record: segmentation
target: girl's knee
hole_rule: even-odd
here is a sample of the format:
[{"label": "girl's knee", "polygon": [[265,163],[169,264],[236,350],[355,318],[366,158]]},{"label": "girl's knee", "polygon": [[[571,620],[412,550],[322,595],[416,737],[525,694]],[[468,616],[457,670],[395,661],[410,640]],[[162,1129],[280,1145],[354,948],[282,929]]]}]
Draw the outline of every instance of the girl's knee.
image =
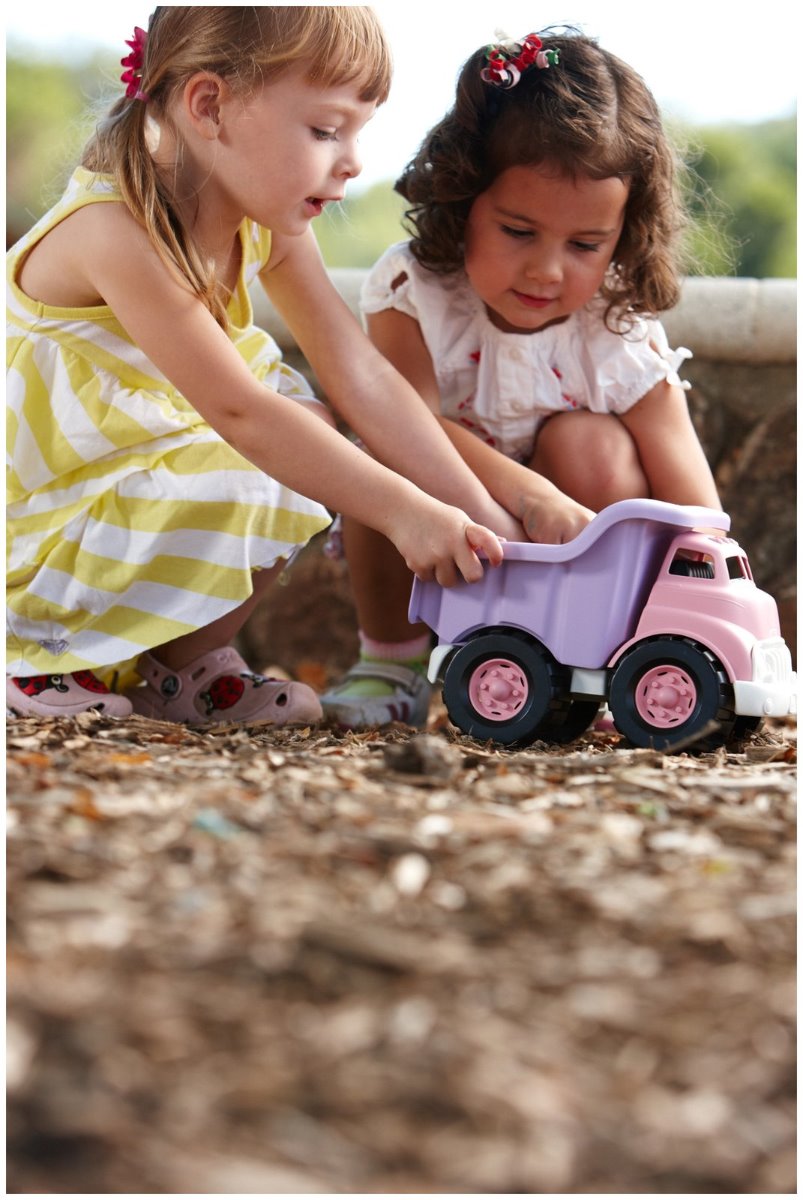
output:
[{"label": "girl's knee", "polygon": [[530,466],[580,503],[598,509],[617,500],[649,496],[649,487],[633,437],[615,415],[583,412],[559,414],[549,419],[540,431]]}]

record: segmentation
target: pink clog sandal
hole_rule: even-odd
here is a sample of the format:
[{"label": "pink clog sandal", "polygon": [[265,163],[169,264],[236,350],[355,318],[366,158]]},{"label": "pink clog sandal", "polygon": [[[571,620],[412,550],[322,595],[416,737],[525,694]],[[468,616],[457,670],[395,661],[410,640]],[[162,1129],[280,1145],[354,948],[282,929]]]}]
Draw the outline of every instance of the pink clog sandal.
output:
[{"label": "pink clog sandal", "polygon": [[308,724],[322,719],[322,710],[316,694],[305,684],[267,678],[252,672],[235,649],[225,647],[203,655],[177,672],[165,667],[148,652],[138,659],[137,670],[145,681],[144,685],[129,690],[126,694],[137,714],[165,721],[199,723],[222,723],[237,722],[247,724],[267,723],[275,725]]},{"label": "pink clog sandal", "polygon": [[88,669],[69,674],[58,674],[7,678],[7,707],[20,716],[36,715],[53,717],[62,716],[72,716],[91,710],[100,711],[107,715],[118,717],[128,717],[132,711],[132,704],[124,697],[110,692],[107,686]]}]

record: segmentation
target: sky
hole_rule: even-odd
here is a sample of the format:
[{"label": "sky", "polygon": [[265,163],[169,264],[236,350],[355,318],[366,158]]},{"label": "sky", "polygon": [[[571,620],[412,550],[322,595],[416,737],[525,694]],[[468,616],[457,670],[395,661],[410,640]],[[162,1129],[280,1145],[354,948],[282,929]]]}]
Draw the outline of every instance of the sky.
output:
[{"label": "sky", "polygon": [[[663,10],[657,3],[639,4],[629,0],[542,0],[541,4],[474,2],[417,4],[394,0],[374,4],[394,49],[395,73],[391,97],[362,133],[363,172],[360,187],[398,176],[428,130],[451,105],[454,83],[462,62],[479,46],[496,39],[498,33],[517,38],[552,24],[574,24],[634,67],[646,80],[667,117],[698,124],[753,122],[791,115],[796,111],[797,81],[800,74],[799,18],[790,0],[766,0],[761,4],[721,0],[675,0]],[[145,26],[150,8],[131,3],[96,3],[48,4],[25,1],[6,17],[7,49],[22,44],[44,54],[79,55],[99,46],[126,54],[125,42],[137,24]]]}]

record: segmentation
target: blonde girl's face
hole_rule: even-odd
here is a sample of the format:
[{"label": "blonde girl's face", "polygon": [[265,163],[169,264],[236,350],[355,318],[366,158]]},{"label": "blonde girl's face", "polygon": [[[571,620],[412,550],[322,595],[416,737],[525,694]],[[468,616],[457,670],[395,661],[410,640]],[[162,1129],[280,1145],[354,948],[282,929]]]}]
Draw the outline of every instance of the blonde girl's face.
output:
[{"label": "blonde girl's face", "polygon": [[474,202],[466,226],[465,268],[472,286],[485,305],[490,318],[497,327],[508,332],[531,333],[561,321],[587,304],[597,294],[613,256],[622,229],[628,192],[627,183],[616,177],[603,179],[573,178],[552,165],[508,167]]},{"label": "blonde girl's face", "polygon": [[245,215],[276,232],[292,236],[305,232],[311,220],[320,215],[326,205],[343,199],[348,181],[363,169],[358,147],[359,133],[375,112],[376,104],[360,100],[357,82],[324,87],[310,83],[300,71],[293,69],[248,98],[231,97],[221,110],[220,128],[211,162],[212,170],[205,182],[206,198],[223,206],[222,218],[230,218],[237,224]]}]

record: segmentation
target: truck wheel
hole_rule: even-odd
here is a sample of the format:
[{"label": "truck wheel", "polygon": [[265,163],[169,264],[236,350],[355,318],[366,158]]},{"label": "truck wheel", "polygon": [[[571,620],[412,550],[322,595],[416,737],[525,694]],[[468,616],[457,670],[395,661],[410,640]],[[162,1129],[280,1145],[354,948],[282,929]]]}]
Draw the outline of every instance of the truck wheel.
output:
[{"label": "truck wheel", "polygon": [[642,643],[627,653],[615,669],[611,682],[609,702],[616,728],[635,746],[669,750],[681,743],[686,747],[690,739],[700,738],[694,746],[695,750],[705,748],[707,740],[720,743],[729,735],[734,723],[733,699],[725,672],[711,653],[701,645],[682,638],[665,637]]},{"label": "truck wheel", "polygon": [[503,745],[527,745],[539,736],[539,728],[551,712],[552,704],[560,693],[559,667],[544,648],[532,640],[506,633],[482,634],[459,649],[449,660],[443,683],[443,698],[450,719],[463,732],[481,740],[490,739]]},{"label": "truck wheel", "polygon": [[600,701],[575,700],[566,702],[555,709],[538,730],[538,738],[560,744],[567,744],[579,738],[593,723],[600,709]]},{"label": "truck wheel", "polygon": [[737,716],[732,730],[729,735],[729,740],[734,741],[746,740],[752,735],[761,731],[764,725],[764,720],[762,717],[750,716]]}]

